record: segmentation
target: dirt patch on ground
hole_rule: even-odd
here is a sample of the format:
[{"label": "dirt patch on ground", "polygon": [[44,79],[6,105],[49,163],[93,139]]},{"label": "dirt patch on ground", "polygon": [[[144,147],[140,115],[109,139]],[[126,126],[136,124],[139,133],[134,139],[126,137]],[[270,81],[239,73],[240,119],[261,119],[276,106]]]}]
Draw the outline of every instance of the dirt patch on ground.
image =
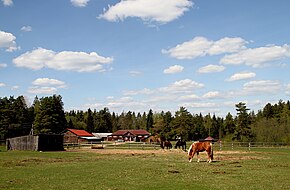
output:
[{"label": "dirt patch on ground", "polygon": [[164,150],[160,149],[152,150],[142,150],[118,149],[71,149],[66,151],[73,152],[91,152],[99,154],[106,154],[110,155],[115,154],[126,154],[130,155],[141,154],[168,154],[185,153],[184,151],[174,150]]},{"label": "dirt patch on ground", "polygon": [[[175,154],[184,155],[186,158],[188,153],[181,150],[174,149],[170,150],[157,149],[147,150],[137,150],[131,149],[133,150],[127,149],[98,149],[83,148],[79,149],[71,149],[66,151],[73,152],[90,152],[98,154],[109,155],[115,155],[119,154],[126,155],[156,155],[161,154],[166,155]],[[214,151],[214,160],[217,161],[229,161],[250,160],[254,160],[267,159],[261,155],[262,156],[254,156],[255,152],[251,151],[252,152],[246,151]],[[202,161],[207,159],[207,155],[204,151],[199,154],[199,159],[200,157]]]}]

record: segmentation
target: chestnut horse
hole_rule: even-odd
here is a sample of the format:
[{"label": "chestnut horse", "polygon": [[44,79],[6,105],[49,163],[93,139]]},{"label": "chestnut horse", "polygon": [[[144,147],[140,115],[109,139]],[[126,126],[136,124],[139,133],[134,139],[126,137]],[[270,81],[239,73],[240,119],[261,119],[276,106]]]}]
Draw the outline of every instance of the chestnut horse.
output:
[{"label": "chestnut horse", "polygon": [[162,149],[166,148],[167,149],[172,149],[172,145],[170,141],[166,140],[167,141],[161,141],[161,144],[160,145]]},{"label": "chestnut horse", "polygon": [[201,161],[200,160],[198,156],[200,152],[206,151],[207,152],[208,160],[206,160],[210,163],[212,162],[213,158],[213,154],[212,143],[207,141],[205,142],[194,142],[190,147],[188,151],[188,154],[189,162],[191,162],[193,157],[194,157],[195,153],[197,154],[197,162]]}]

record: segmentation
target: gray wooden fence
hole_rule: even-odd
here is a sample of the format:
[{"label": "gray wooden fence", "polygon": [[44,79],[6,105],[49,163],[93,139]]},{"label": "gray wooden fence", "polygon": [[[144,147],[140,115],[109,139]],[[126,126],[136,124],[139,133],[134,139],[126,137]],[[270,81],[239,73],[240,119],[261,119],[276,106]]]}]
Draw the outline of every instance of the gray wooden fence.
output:
[{"label": "gray wooden fence", "polygon": [[38,138],[40,137],[36,136],[28,135],[29,136],[24,136],[12,138],[10,138],[6,140],[6,144],[7,150],[28,150],[37,151],[38,149]]}]

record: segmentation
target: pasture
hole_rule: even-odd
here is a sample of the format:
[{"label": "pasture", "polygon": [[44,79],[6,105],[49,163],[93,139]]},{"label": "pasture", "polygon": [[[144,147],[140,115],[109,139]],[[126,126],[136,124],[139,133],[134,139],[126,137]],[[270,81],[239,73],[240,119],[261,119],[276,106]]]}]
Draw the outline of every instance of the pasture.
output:
[{"label": "pasture", "polygon": [[158,149],[154,150],[96,149],[83,148],[79,149],[71,149],[61,152],[5,151],[3,147],[0,150],[0,189],[68,189],[72,190],[77,189],[123,190],[138,189],[210,189],[288,189],[290,186],[290,152],[289,148],[257,148],[250,151],[246,150],[230,150],[214,151],[214,161],[210,164],[206,162],[206,157],[205,153],[200,153],[201,163],[196,163],[196,156],[191,164],[188,161],[186,153],[180,150],[164,150]]}]

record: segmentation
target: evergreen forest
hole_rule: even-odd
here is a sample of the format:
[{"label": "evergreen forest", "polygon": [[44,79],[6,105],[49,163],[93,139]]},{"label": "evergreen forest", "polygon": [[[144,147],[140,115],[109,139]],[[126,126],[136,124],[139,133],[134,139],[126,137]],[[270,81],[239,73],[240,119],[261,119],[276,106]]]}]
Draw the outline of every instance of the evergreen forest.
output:
[{"label": "evergreen forest", "polygon": [[157,113],[150,109],[148,112],[140,113],[136,113],[131,111],[120,113],[111,112],[107,107],[100,110],[77,110],[65,111],[61,95],[54,95],[52,96],[39,98],[35,97],[33,104],[28,106],[23,96],[16,97],[0,97],[0,140],[30,134],[33,127],[33,134],[62,134],[67,128],[84,129],[90,132],[96,132],[100,133],[109,132],[114,132],[121,129],[142,129],[146,130],[152,134],[170,140],[175,140],[176,136],[180,136],[184,139],[189,140],[198,140],[209,136],[226,141],[249,142],[279,142],[290,143],[290,102],[281,100],[274,104],[269,103],[256,113],[247,108],[246,103],[240,102],[234,105],[237,113],[229,113],[223,118],[211,114],[203,115],[200,113],[190,113],[185,107],[181,107],[174,114],[168,111],[164,111]]}]

